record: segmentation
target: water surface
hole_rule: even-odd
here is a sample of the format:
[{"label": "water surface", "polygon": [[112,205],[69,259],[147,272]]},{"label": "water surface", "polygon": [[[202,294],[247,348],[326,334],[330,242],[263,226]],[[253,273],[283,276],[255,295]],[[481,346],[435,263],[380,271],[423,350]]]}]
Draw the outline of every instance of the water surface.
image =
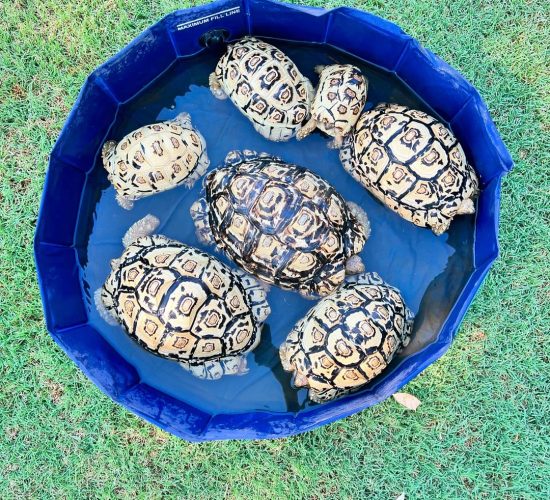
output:
[{"label": "water surface", "polygon": [[[361,254],[368,271],[376,271],[388,282],[401,290],[407,304],[417,316],[412,343],[399,357],[410,355],[436,339],[442,323],[472,270],[474,216],[463,216],[454,221],[448,234],[437,237],[429,230],[416,227],[383,206],[348,175],[340,165],[337,152],[326,148],[326,139],[316,132],[301,142],[275,143],[263,139],[229,100],[220,101],[214,98],[207,87],[209,74],[215,66],[220,53],[213,52],[190,59],[177,60],[162,76],[119,110],[109,138],[119,140],[126,134],[143,125],[172,118],[182,111],[190,113],[193,123],[205,137],[212,170],[221,163],[229,150],[248,149],[268,152],[309,168],[328,180],[348,200],[356,202],[366,210],[371,221],[372,234]],[[90,298],[103,283],[109,272],[109,262],[123,252],[121,238],[130,225],[148,213],[156,215],[162,221],[158,232],[209,252],[229,264],[222,254],[198,242],[188,209],[200,195],[200,180],[191,190],[181,187],[136,202],[131,212],[117,206],[114,191],[99,160],[88,180],[84,202],[80,214],[78,245],[84,286],[90,308],[89,321],[119,353],[137,369],[144,382],[179,399],[212,413],[266,410],[277,412],[296,411],[307,406],[306,391],[290,388],[290,375],[282,371],[278,357],[278,347],[296,322],[314,304],[297,294],[272,287],[267,298],[273,310],[264,328],[261,344],[255,352],[248,355],[249,373],[239,377],[226,377],[217,381],[202,381],[188,374],[175,362],[163,359],[143,350],[117,326],[110,326],[101,320]],[[317,78],[313,71],[314,65],[350,62],[360,67],[369,80],[368,107],[389,101],[412,106],[430,113],[436,114],[395,76],[334,49],[284,42],[274,42],[290,56],[315,85]]]}]

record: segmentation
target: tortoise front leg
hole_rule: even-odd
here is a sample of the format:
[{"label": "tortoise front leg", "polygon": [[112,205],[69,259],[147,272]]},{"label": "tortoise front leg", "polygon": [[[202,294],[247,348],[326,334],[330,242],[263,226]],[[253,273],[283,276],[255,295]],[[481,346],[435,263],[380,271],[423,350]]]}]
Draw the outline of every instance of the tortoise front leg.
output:
[{"label": "tortoise front leg", "polygon": [[300,141],[313,132],[317,126],[317,121],[313,117],[297,132],[296,137]]},{"label": "tortoise front leg", "polygon": [[130,199],[125,197],[118,193],[116,195],[116,200],[120,207],[125,208],[123,209],[129,210],[133,208],[134,204],[133,200]]}]

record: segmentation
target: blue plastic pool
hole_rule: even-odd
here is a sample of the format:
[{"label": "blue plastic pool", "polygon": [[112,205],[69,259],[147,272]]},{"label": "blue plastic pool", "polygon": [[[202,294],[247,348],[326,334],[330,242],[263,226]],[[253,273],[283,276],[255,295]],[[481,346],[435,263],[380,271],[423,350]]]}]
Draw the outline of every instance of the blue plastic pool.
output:
[{"label": "blue plastic pool", "polygon": [[[95,384],[114,399],[142,417],[179,436],[191,440],[282,437],[307,430],[356,412],[388,397],[446,351],[471,300],[498,253],[497,241],[500,180],[513,164],[478,93],[463,77],[394,25],[369,14],[348,8],[325,11],[262,1],[224,1],[174,13],[164,18],[90,75],[53,150],[35,239],[35,252],[48,329],[58,343]],[[130,212],[118,207],[98,154],[105,139],[117,139],[141,125],[172,117],[184,110],[190,113],[194,124],[206,138],[213,169],[229,150],[246,148],[270,152],[318,172],[350,200],[364,206],[372,221],[372,235],[361,254],[368,270],[375,271],[400,290],[417,317],[412,341],[383,375],[356,394],[322,405],[308,403],[305,390],[294,390],[278,359],[278,348],[292,326],[313,304],[295,294],[272,287],[268,297],[272,308],[259,348],[249,356],[249,374],[206,382],[192,377],[175,363],[144,351],[120,329],[102,322],[90,298],[108,274],[110,259],[121,255],[121,238],[128,226],[149,212],[161,219],[160,233],[215,253],[198,242],[187,210],[199,193],[199,182],[191,191],[183,187],[138,201]],[[387,100],[423,109],[447,122],[461,141],[483,184],[476,215],[457,217],[447,234],[438,237],[405,221],[379,203],[342,170],[336,152],[326,149],[326,140],[316,134],[301,142],[275,143],[264,140],[230,102],[215,100],[206,83],[224,47],[204,48],[199,41],[203,33],[222,28],[231,40],[249,33],[267,39],[285,51],[314,82],[314,65],[348,61],[360,66],[370,80],[368,107]]]}]

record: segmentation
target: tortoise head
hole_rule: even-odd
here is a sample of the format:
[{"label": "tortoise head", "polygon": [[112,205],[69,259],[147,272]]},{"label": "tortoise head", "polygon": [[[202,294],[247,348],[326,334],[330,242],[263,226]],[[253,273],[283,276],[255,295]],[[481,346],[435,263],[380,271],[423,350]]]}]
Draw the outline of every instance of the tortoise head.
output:
[{"label": "tortoise head", "polygon": [[114,170],[114,165],[113,160],[117,143],[116,141],[111,140],[105,142],[102,148],[101,154],[104,168],[107,170],[108,174],[112,174]]}]

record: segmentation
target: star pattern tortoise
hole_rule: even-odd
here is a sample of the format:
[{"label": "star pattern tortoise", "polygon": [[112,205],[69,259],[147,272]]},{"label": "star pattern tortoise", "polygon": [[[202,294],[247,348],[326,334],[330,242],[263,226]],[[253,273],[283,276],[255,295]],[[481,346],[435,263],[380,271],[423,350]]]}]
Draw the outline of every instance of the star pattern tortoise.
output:
[{"label": "star pattern tortoise", "polygon": [[376,273],[365,273],[348,279],[335,293],[319,301],[297,324],[280,347],[280,356],[283,368],[287,371],[294,372],[293,383],[295,387],[309,387],[308,396],[313,402],[322,403],[357,390],[378,376],[388,365],[398,351],[409,343],[413,325],[413,314],[406,306],[399,290],[385,283]]},{"label": "star pattern tortoise", "polygon": [[475,213],[474,201],[479,189],[479,182],[474,169],[468,163],[463,149],[451,131],[438,120],[423,112],[400,105],[383,103],[362,114],[352,134],[346,138],[340,153],[340,158],[345,169],[377,198],[404,218],[419,226],[431,228],[437,236],[446,231],[455,215]]},{"label": "star pattern tortoise", "polygon": [[335,290],[344,280],[346,272],[355,273],[364,271],[361,260],[357,254],[361,251],[369,234],[368,216],[356,204],[346,203],[333,187],[313,172],[265,153],[259,154],[252,151],[234,151],[229,153],[223,166],[211,172],[204,180],[204,197],[193,204],[191,210],[199,238],[206,243],[215,244],[243,269],[270,284],[298,291],[305,296],[324,296]]},{"label": "star pattern tortoise", "polygon": [[262,324],[270,313],[265,292],[253,278],[239,271],[234,272],[216,258],[194,248],[161,235],[148,235],[158,226],[158,220],[150,215],[132,225],[123,241],[126,247],[121,257],[112,261],[112,270],[103,287],[95,293],[96,305],[102,317],[111,324],[120,323],[126,332],[144,348],[162,357],[178,360],[183,367],[197,377],[216,380],[225,374],[241,374],[247,372],[245,354],[253,350],[260,341]]},{"label": "star pattern tortoise", "polygon": [[117,201],[123,208],[130,209],[133,205],[133,201],[148,196],[171,189],[182,184],[191,187],[206,171],[209,165],[205,140],[199,132],[192,127],[189,114],[181,113],[172,120],[144,126],[125,136],[120,142],[108,141],[104,144],[102,152],[103,164],[108,173],[109,180],[115,188]]},{"label": "star pattern tortoise", "polygon": [[220,99],[229,97],[236,106],[253,124],[256,131],[266,138],[275,141],[287,141],[293,137],[308,117],[314,90],[309,80],[302,75],[294,63],[279,49],[253,37],[246,37],[228,46],[226,52],[219,61],[214,72],[210,76],[209,81],[211,90],[214,96]]},{"label": "star pattern tortoise", "polygon": [[335,139],[328,144],[332,148],[340,148],[344,137],[350,133],[357,121],[366,103],[368,87],[368,81],[357,67],[349,64],[337,64],[326,66],[316,66],[315,70],[320,76],[311,108],[311,118],[297,133],[297,139],[301,140],[311,133],[316,127]]}]

